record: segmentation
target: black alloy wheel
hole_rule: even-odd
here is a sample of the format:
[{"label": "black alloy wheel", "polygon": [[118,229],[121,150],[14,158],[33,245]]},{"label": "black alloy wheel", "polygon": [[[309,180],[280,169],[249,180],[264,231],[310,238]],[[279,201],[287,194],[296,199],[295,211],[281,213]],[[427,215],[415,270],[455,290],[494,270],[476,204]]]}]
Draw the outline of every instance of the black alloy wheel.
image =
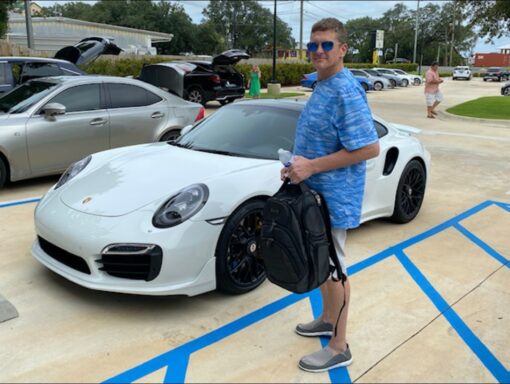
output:
[{"label": "black alloy wheel", "polygon": [[169,141],[175,140],[180,137],[180,130],[178,129],[174,129],[167,132],[162,136],[160,141],[164,142]]},{"label": "black alloy wheel", "polygon": [[383,89],[383,84],[381,82],[377,81],[374,84],[374,90],[379,91]]},{"label": "black alloy wheel", "polygon": [[248,292],[256,288],[265,280],[266,276],[265,269],[262,258],[259,257],[257,251],[259,238],[262,225],[262,213],[265,202],[261,200],[251,200],[240,207],[230,216],[220,236],[216,251],[216,280],[218,290],[228,293],[235,294],[240,294]]},{"label": "black alloy wheel", "polygon": [[424,198],[426,183],[426,173],[422,164],[417,160],[411,160],[404,169],[400,178],[396,193],[394,211],[391,220],[398,223],[407,223],[416,217],[421,207]]},{"label": "black alloy wheel", "polygon": [[509,86],[505,88],[503,92],[504,96],[510,96],[510,86]]}]

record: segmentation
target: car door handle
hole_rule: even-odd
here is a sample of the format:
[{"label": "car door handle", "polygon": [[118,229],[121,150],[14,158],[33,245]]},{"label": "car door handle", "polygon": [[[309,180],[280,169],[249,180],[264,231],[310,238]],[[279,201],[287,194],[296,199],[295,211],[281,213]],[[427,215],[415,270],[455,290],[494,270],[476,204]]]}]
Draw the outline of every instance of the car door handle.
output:
[{"label": "car door handle", "polygon": [[90,121],[89,125],[95,126],[104,125],[107,121],[101,118],[97,118]]},{"label": "car door handle", "polygon": [[163,113],[159,112],[154,112],[151,116],[151,118],[156,119],[161,118],[165,115]]}]

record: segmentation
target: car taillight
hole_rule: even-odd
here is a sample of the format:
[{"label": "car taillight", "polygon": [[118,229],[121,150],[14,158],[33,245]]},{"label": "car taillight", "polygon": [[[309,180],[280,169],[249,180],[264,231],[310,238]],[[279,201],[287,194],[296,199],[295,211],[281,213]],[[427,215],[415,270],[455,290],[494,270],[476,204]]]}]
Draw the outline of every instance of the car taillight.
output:
[{"label": "car taillight", "polygon": [[211,75],[209,78],[212,82],[220,84],[218,83],[222,82],[220,80],[220,76],[215,74],[216,75]]},{"label": "car taillight", "polygon": [[196,122],[204,118],[205,116],[205,108],[202,106],[195,119],[194,122]]}]

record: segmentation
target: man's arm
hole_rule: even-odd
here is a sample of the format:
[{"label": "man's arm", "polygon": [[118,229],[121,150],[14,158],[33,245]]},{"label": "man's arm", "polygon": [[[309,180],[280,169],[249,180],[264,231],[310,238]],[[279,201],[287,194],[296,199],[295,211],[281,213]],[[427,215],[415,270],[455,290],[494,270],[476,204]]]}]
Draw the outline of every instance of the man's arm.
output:
[{"label": "man's arm", "polygon": [[300,156],[295,156],[292,165],[282,171],[282,176],[290,177],[293,183],[298,183],[309,178],[312,174],[326,172],[335,169],[346,167],[378,156],[379,152],[379,144],[378,142],[350,152],[344,149],[326,156],[311,160]]}]

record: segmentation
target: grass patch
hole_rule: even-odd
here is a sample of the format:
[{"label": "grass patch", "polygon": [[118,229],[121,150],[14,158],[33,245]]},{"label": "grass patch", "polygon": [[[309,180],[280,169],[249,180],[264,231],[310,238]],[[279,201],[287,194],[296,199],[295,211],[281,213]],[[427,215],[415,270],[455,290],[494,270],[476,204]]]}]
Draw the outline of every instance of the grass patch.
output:
[{"label": "grass patch", "polygon": [[[261,92],[259,98],[262,99],[277,99],[291,97],[303,96],[306,93],[290,92],[282,92],[278,95],[271,95],[266,92]],[[244,98],[252,98],[247,91]]]},{"label": "grass patch", "polygon": [[447,112],[457,115],[479,118],[490,119],[506,119],[510,120],[510,97],[498,96],[493,96],[489,97],[483,97],[463,103],[447,109]]}]

